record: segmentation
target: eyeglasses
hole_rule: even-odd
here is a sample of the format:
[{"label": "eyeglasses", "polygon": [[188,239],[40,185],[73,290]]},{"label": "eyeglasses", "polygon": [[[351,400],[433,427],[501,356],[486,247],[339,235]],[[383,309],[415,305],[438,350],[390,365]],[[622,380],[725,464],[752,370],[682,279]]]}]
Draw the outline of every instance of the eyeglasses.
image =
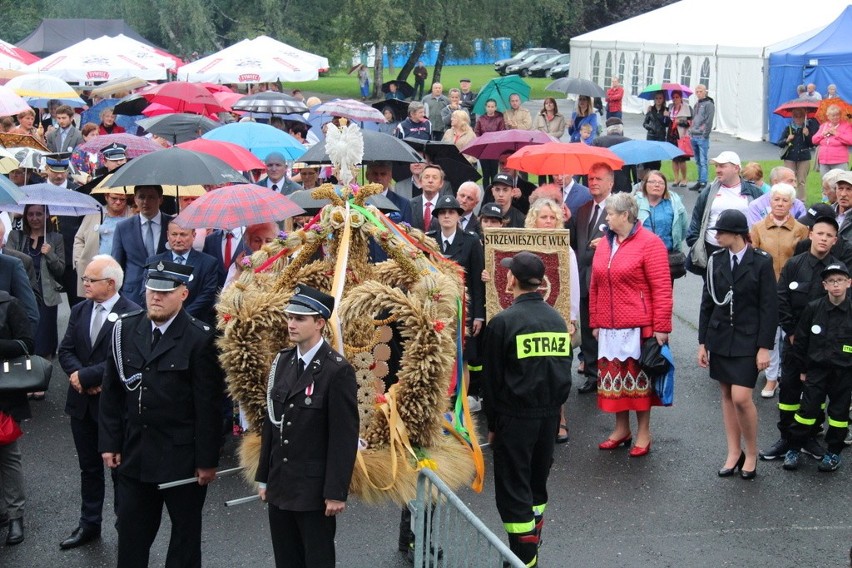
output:
[{"label": "eyeglasses", "polygon": [[849,279],[832,279],[828,280],[823,281],[825,285],[832,286],[839,286],[847,283]]},{"label": "eyeglasses", "polygon": [[124,197],[107,196],[106,200],[121,202],[126,202],[128,198]]},{"label": "eyeglasses", "polygon": [[661,180],[648,180],[645,185],[656,185],[665,186],[666,184],[667,183]]},{"label": "eyeglasses", "polygon": [[81,281],[85,284],[89,284],[107,280],[110,280],[110,278],[91,278],[86,276],[82,276],[84,277],[81,277]]}]

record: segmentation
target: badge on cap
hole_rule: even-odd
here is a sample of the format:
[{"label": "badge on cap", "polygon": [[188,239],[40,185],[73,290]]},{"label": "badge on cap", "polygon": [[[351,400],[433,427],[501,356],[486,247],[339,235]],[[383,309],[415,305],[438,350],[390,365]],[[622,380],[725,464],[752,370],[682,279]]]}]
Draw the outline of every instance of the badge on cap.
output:
[{"label": "badge on cap", "polygon": [[156,267],[157,271],[158,271],[162,272],[165,268],[165,266],[161,260],[157,265]]},{"label": "badge on cap", "polygon": [[788,287],[789,287],[790,290],[796,290],[799,286],[798,282],[793,281],[795,282],[790,282]]},{"label": "badge on cap", "polygon": [[822,330],[821,326],[817,325],[813,325],[811,328],[811,332],[816,335],[820,334]]}]

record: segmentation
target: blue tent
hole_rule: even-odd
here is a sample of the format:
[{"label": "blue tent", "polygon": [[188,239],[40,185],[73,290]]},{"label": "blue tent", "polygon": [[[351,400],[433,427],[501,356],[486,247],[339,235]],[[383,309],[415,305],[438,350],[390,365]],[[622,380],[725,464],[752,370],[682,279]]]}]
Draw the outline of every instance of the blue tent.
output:
[{"label": "blue tent", "polygon": [[852,28],[852,6],[848,6],[836,20],[810,38],[792,47],[770,54],[769,59],[769,81],[766,111],[768,115],[769,133],[769,140],[774,142],[778,139],[789,120],[776,115],[771,112],[781,104],[796,97],[796,86],[803,84],[814,83],[819,93],[825,93],[828,84],[836,84],[839,95],[852,102],[852,36],[849,32]]}]

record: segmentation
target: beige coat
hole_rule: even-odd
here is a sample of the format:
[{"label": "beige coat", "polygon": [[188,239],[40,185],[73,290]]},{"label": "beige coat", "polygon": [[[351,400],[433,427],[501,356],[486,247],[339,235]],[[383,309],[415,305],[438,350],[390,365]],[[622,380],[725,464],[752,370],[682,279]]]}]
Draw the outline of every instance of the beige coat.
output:
[{"label": "beige coat", "polygon": [[760,221],[753,225],[750,231],[753,246],[769,253],[772,258],[776,281],[784,265],[793,255],[798,242],[807,238],[809,229],[790,215],[784,223],[777,226],[770,214]]},{"label": "beige coat", "polygon": [[[85,216],[75,236],[73,248],[72,262],[78,276],[77,285],[77,295],[80,297],[85,297],[85,290],[81,279],[84,274],[86,268],[91,261],[93,257],[99,254],[99,228],[101,220],[101,214],[97,213]],[[128,206],[125,218],[132,215],[132,209]]]},{"label": "beige coat", "polygon": [[510,107],[503,112],[504,122],[507,129],[532,130],[533,127],[531,114],[526,108],[521,107],[517,110],[515,110]]}]

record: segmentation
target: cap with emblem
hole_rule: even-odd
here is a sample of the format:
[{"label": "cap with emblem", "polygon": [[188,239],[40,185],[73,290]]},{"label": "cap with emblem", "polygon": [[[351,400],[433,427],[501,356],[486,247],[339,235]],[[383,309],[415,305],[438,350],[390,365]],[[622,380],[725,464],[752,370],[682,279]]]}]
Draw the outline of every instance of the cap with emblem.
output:
[{"label": "cap with emblem", "polygon": [[487,189],[490,189],[494,186],[500,184],[505,185],[509,187],[513,187],[514,183],[512,177],[506,174],[502,173],[497,175],[492,178],[492,182]]},{"label": "cap with emblem", "polygon": [[45,164],[48,170],[55,172],[65,172],[68,170],[70,162],[66,154],[61,155],[57,154],[45,156]]},{"label": "cap with emblem", "polygon": [[504,216],[502,210],[499,206],[494,203],[488,203],[481,206],[480,213],[480,217],[484,217],[493,218],[503,219]]},{"label": "cap with emblem", "polygon": [[439,199],[432,212],[433,216],[437,217],[441,210],[456,210],[460,215],[464,215],[464,209],[461,207],[456,198],[450,195],[446,195],[439,198]]},{"label": "cap with emblem", "polygon": [[163,261],[157,261],[146,266],[147,270],[147,276],[145,287],[149,290],[163,292],[168,292],[176,289],[182,285],[187,285],[192,279],[192,267],[188,265],[181,265],[176,263]]},{"label": "cap with emblem", "polygon": [[820,276],[824,280],[829,276],[833,274],[842,274],[848,278],[850,275],[848,270],[845,264],[841,262],[837,262],[829,265],[821,271]]},{"label": "cap with emblem", "polygon": [[708,228],[711,230],[736,234],[749,234],[749,229],[746,217],[741,211],[734,209],[727,209],[720,214],[713,227]]},{"label": "cap with emblem", "polygon": [[102,149],[103,156],[106,160],[115,161],[123,160],[127,159],[126,150],[126,145],[118,143],[113,143]]},{"label": "cap with emblem", "polygon": [[287,313],[307,315],[318,315],[326,320],[330,317],[334,307],[334,298],[314,288],[298,283],[294,290],[294,293],[284,311]]},{"label": "cap with emblem", "polygon": [[808,227],[813,227],[817,221],[831,223],[837,231],[838,225],[835,219],[835,212],[831,205],[824,203],[820,203],[809,206],[806,213],[796,220]]},{"label": "cap with emblem", "polygon": [[503,258],[500,262],[501,266],[510,270],[517,280],[523,284],[538,285],[542,283],[545,273],[545,267],[543,262],[539,256],[530,252],[523,251],[518,253],[512,257]]}]

